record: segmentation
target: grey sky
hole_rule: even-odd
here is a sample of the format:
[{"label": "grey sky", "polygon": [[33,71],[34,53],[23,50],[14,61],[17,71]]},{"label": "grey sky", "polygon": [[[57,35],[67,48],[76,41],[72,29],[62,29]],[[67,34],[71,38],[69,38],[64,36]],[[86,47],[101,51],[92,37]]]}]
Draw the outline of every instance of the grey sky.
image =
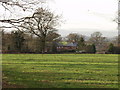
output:
[{"label": "grey sky", "polygon": [[50,9],[51,7],[56,13],[61,14],[63,15],[63,19],[67,20],[66,21],[64,25],[63,23],[59,30],[60,34],[61,32],[62,36],[64,36],[70,33],[78,33],[82,34],[89,35],[94,32],[97,31],[98,31],[102,32],[104,36],[110,37],[115,36],[118,34],[117,27],[117,23],[112,21],[116,18],[117,14],[118,4],[118,0],[54,0],[54,2],[49,2]]},{"label": "grey sky", "polygon": [[[59,33],[63,36],[68,35],[70,33],[77,33],[90,36],[90,34],[96,31],[98,31],[102,32],[104,36],[108,37],[117,36],[118,32],[117,27],[117,23],[112,21],[116,18],[117,14],[118,4],[118,0],[48,0],[47,4],[49,8],[53,9],[51,10],[58,14],[62,14],[63,16],[63,20],[67,21],[61,25],[58,29],[59,29]],[[17,17],[15,16],[19,17],[31,15],[34,11],[23,12],[23,11],[15,7],[13,10],[14,14],[13,13],[5,12],[4,8],[0,6],[1,10],[0,11],[0,18],[5,18],[3,17],[4,15],[6,19],[8,18]]]}]

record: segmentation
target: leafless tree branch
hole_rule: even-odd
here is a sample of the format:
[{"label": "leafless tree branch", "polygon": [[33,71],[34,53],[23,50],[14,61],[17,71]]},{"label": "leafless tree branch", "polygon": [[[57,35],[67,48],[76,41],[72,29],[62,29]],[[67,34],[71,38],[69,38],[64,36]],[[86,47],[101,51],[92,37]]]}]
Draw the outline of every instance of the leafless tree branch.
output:
[{"label": "leafless tree branch", "polygon": [[11,0],[0,0],[0,2],[1,2],[3,7],[7,10],[10,11],[9,7],[7,6],[12,6],[10,7],[16,6],[23,9],[23,11],[27,10],[28,9],[34,9],[30,6],[33,5],[35,5],[43,3],[45,3],[46,0],[27,0],[29,1],[21,0],[13,0],[15,1]]}]

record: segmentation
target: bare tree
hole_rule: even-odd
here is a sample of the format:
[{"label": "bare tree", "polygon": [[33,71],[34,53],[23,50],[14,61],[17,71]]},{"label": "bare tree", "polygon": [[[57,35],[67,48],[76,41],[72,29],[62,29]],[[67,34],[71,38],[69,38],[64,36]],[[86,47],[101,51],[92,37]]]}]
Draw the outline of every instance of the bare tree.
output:
[{"label": "bare tree", "polygon": [[52,13],[49,9],[39,8],[38,8],[31,17],[28,17],[24,19],[24,23],[23,23],[19,26],[23,28],[23,32],[24,31],[28,33],[31,33],[39,37],[41,41],[42,45],[42,50],[43,54],[45,52],[45,48],[46,38],[49,33],[49,32],[53,31],[52,32],[56,31],[56,27],[60,24],[60,16],[56,15],[53,14],[55,13]]},{"label": "bare tree", "polygon": [[[12,7],[18,7],[22,9],[24,11],[28,10],[29,9],[35,9],[33,8],[37,5],[43,3],[47,2],[45,1],[47,0],[0,0],[0,5],[2,6],[7,10],[11,12],[10,7],[14,8]],[[35,6],[34,7],[33,7],[31,6]]]},{"label": "bare tree", "polygon": [[89,40],[92,44],[96,44],[95,45],[98,49],[102,47],[104,43],[106,38],[102,36],[102,33],[98,32],[93,32],[95,33],[91,34],[91,38]]},{"label": "bare tree", "polygon": [[[41,3],[46,3],[47,0],[0,0],[0,6],[1,6],[5,9],[1,11],[6,14],[3,14],[0,18],[0,23],[2,23],[0,26],[2,28],[15,28],[19,29],[18,26],[22,23],[20,22],[24,22],[22,21],[28,16],[26,16],[27,14],[25,16],[21,15],[19,15],[18,9],[21,13],[33,13],[33,11],[37,8],[44,5]],[[9,13],[10,15],[7,14]],[[15,17],[12,17],[13,16]],[[3,24],[5,25],[2,25]]]},{"label": "bare tree", "polygon": [[67,38],[69,42],[74,42],[72,41],[77,42],[78,42],[81,37],[85,37],[76,33],[71,33],[68,35],[67,35],[66,39]]},{"label": "bare tree", "polygon": [[[36,10],[32,16],[28,16],[20,17],[16,16],[15,18],[1,19],[0,18],[0,22],[4,23],[5,25],[1,26],[0,27],[3,28],[15,28],[19,30],[24,29],[22,30],[28,33],[34,34],[34,35],[38,36],[43,43],[42,46],[43,46],[43,50],[42,50],[44,53],[45,49],[45,43],[47,35],[49,32],[50,31],[56,31],[56,26],[60,24],[58,22],[59,16],[57,15],[55,16],[54,14],[47,9],[40,8]],[[37,7],[41,7],[41,5],[40,4],[45,2],[48,0],[11,0],[3,1],[1,0],[0,3],[4,8],[10,12],[11,12],[11,8],[10,10],[9,7],[21,8],[21,9],[26,12],[30,11],[28,12],[33,12]],[[9,24],[7,25],[5,24]]]},{"label": "bare tree", "polygon": [[54,42],[59,42],[61,39],[61,35],[54,31],[49,31],[51,32],[48,32],[46,39],[46,41],[51,42],[56,41]]}]

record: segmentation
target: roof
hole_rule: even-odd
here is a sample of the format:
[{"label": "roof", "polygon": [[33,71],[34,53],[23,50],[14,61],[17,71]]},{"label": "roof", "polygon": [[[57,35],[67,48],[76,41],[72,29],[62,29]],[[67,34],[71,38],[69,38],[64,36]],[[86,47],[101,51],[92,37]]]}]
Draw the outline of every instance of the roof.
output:
[{"label": "roof", "polygon": [[55,43],[59,46],[70,46],[68,47],[72,46],[70,47],[76,47],[77,45],[77,43],[72,43],[74,42],[70,43],[66,44],[68,45],[64,45],[60,43]]},{"label": "roof", "polygon": [[77,43],[69,43],[66,45],[64,46],[69,46],[76,47],[77,45]]},{"label": "roof", "polygon": [[56,43],[58,47],[59,46],[64,46],[64,45],[60,43]]}]

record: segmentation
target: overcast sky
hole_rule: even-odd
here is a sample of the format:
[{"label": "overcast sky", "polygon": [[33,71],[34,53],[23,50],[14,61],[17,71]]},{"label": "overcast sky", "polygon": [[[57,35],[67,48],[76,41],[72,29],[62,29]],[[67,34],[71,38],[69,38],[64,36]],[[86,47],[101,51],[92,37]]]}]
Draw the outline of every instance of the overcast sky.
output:
[{"label": "overcast sky", "polygon": [[[70,33],[77,33],[89,36],[94,32],[96,31],[100,31],[103,35],[103,36],[108,37],[118,36],[117,23],[112,21],[117,17],[118,5],[118,0],[48,0],[47,4],[50,9],[51,7],[52,11],[53,11],[59,15],[60,14],[62,14],[63,18],[64,22],[65,21],[58,29],[59,29],[59,33],[63,36],[65,36],[69,34]],[[25,12],[27,13],[20,11],[22,10],[14,9],[17,10],[15,14],[6,12],[3,11],[5,11],[3,7],[1,6],[0,5],[1,10],[0,11],[0,18],[5,18],[2,16],[7,15],[5,16],[9,18],[12,17],[19,17],[31,15],[31,12]],[[32,13],[34,12],[33,10]],[[11,16],[12,15],[14,16]]]},{"label": "overcast sky", "polygon": [[118,6],[118,0],[55,0],[51,2],[49,2],[49,7],[53,9],[52,10],[59,14],[61,14],[63,15],[63,19],[66,21],[64,25],[63,23],[59,29],[59,33],[63,34],[61,35],[63,36],[68,35],[70,33],[77,33],[87,35],[91,36],[90,35],[90,34],[96,31],[99,31],[103,33],[103,36],[109,37],[113,36],[117,36],[118,33],[117,28],[117,23],[112,21],[116,18],[117,14]]}]

